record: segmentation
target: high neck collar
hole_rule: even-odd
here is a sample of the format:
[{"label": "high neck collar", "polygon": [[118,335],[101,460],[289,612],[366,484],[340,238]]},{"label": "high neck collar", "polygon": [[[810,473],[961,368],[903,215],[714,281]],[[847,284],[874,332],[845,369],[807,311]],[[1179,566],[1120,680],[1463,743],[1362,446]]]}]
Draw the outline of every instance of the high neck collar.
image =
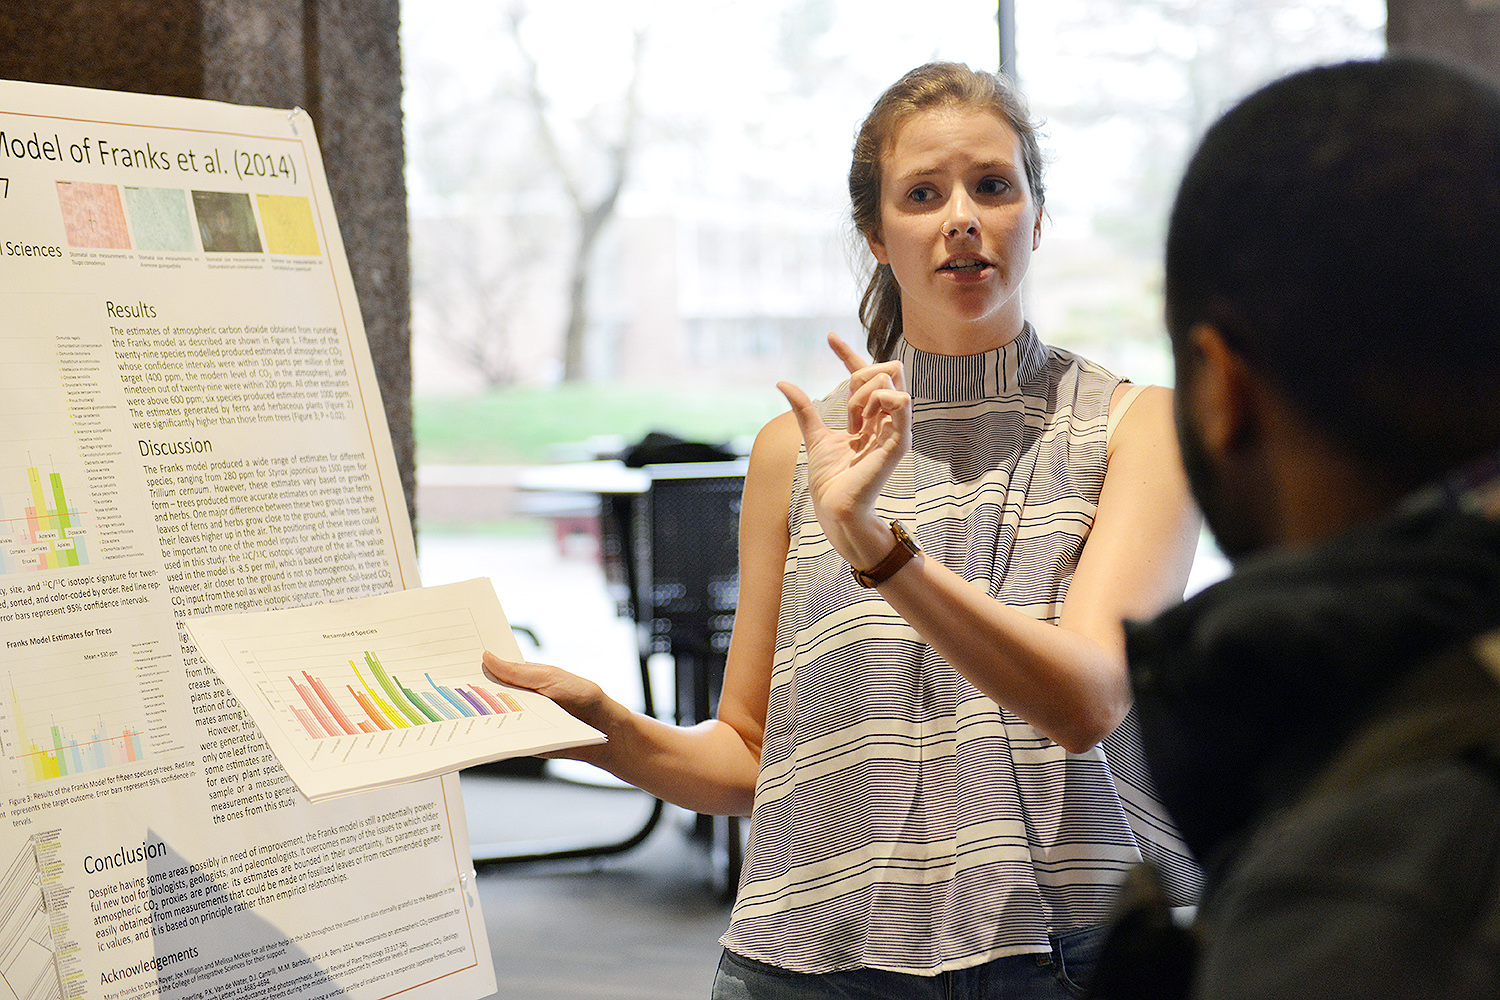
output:
[{"label": "high neck collar", "polygon": [[1006,345],[980,354],[961,356],[931,354],[915,348],[903,339],[897,342],[894,357],[904,364],[908,392],[916,399],[958,402],[990,398],[1015,393],[1038,373],[1048,358],[1047,348],[1040,341],[1031,325],[1027,322],[1017,337]]}]

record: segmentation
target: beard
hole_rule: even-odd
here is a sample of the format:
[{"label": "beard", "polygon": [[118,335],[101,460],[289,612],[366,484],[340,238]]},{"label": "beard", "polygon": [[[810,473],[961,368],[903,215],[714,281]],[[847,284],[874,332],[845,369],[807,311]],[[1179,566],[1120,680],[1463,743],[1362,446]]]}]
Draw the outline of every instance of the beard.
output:
[{"label": "beard", "polygon": [[1254,518],[1255,498],[1241,491],[1232,491],[1226,488],[1225,477],[1210,455],[1199,429],[1185,409],[1180,394],[1174,413],[1181,457],[1189,486],[1206,524],[1212,533],[1221,552],[1234,564],[1264,548],[1267,543]]}]

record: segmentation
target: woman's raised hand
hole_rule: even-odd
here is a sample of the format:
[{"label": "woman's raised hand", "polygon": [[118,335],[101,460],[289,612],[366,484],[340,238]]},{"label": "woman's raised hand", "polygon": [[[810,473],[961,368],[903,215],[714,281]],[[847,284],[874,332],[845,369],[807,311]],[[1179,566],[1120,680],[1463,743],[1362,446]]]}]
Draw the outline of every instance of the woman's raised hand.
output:
[{"label": "woman's raised hand", "polygon": [[[830,333],[828,343],[850,371],[847,431],[832,430],[823,420],[814,402],[799,387],[785,382],[777,383],[791,406],[808,452],[809,490],[819,521],[832,544],[853,565],[868,562],[867,546],[856,536],[873,518],[874,504],[895,466],[910,448],[912,407],[900,361],[869,363],[837,336]],[[889,548],[889,531],[878,529],[876,541],[880,556]]]}]

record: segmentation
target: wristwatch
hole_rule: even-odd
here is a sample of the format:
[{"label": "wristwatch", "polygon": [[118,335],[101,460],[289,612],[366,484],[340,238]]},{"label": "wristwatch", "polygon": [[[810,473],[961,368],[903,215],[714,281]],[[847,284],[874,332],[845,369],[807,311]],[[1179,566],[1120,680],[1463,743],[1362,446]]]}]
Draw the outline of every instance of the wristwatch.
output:
[{"label": "wristwatch", "polygon": [[886,581],[922,550],[897,520],[892,520],[889,524],[897,544],[877,565],[868,570],[860,570],[851,566],[851,572],[860,585],[867,588],[873,588]]}]

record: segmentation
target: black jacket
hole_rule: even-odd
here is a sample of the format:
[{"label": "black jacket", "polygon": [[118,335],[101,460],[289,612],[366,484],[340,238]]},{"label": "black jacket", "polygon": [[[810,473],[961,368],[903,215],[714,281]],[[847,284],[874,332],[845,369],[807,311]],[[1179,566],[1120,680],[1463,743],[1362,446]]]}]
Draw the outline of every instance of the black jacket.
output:
[{"label": "black jacket", "polygon": [[1485,996],[1500,993],[1500,751],[1500,684],[1467,644],[1500,626],[1500,524],[1431,500],[1305,553],[1278,555],[1242,566],[1236,574],[1148,624],[1129,628],[1128,647],[1144,746],[1159,793],[1206,870],[1194,997],[1367,996]]},{"label": "black jacket", "polygon": [[1350,533],[1310,553],[1276,556],[1243,566],[1232,576],[1147,624],[1129,628],[1128,652],[1142,737],[1159,792],[1199,859],[1212,867],[1224,849],[1270,810],[1295,798],[1417,665],[1500,625],[1500,524],[1433,504]]}]

